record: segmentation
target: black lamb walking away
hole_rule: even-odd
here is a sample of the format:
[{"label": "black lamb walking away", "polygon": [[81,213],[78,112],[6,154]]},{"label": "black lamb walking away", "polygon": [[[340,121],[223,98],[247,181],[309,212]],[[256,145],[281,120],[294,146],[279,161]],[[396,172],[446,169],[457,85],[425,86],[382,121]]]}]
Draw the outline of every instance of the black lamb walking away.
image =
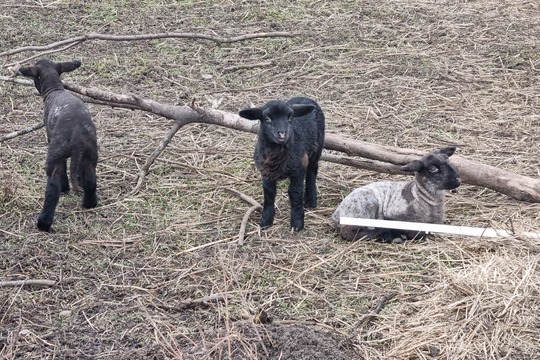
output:
[{"label": "black lamb walking away", "polygon": [[97,205],[96,184],[96,167],[98,159],[98,151],[96,129],[89,110],[82,100],[65,90],[60,78],[61,73],[73,71],[82,65],[80,61],[73,61],[56,63],[46,59],[41,59],[31,66],[19,68],[18,72],[22,75],[33,78],[36,87],[44,101],[44,113],[43,120],[46,127],[48,143],[48,149],[46,165],[47,183],[43,208],[38,218],[37,226],[40,230],[50,232],[54,217],[55,211],[61,192],[68,192],[70,188],[66,166],[67,159],[71,157],[70,172],[71,184],[75,191],[84,190],[83,207],[92,208]]},{"label": "black lamb walking away", "polygon": [[356,240],[365,237],[369,239],[381,239],[386,242],[396,242],[426,236],[423,232],[374,228],[345,225],[340,225],[340,217],[346,217],[432,223],[440,224],[444,223],[445,207],[445,190],[455,189],[460,185],[461,179],[455,167],[449,162],[449,157],[455,152],[455,147],[446,147],[429,153],[418,160],[414,160],[401,167],[402,171],[415,173],[415,178],[411,181],[394,182],[384,181],[372,183],[358,188],[351,192],[341,203],[332,215],[332,219],[335,225],[339,229],[341,237],[347,240]]},{"label": "black lamb walking away", "polygon": [[286,101],[278,100],[273,100],[261,107],[240,110],[239,115],[249,120],[260,120],[260,128],[254,154],[255,164],[261,173],[264,196],[264,202],[260,225],[265,229],[273,224],[275,213],[275,201],[277,181],[288,178],[290,182],[288,192],[291,208],[290,223],[293,230],[298,231],[304,228],[304,208],[315,208],[317,204],[317,197],[316,180],[319,163],[324,143],[325,121],[321,107],[314,100],[304,97],[295,97]]}]

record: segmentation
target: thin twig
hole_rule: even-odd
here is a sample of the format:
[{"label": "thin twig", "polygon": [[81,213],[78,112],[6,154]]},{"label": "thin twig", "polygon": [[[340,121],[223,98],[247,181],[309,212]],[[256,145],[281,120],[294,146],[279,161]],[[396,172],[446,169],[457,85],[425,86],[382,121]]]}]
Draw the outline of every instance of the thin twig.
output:
[{"label": "thin twig", "polygon": [[178,305],[174,306],[152,303],[155,307],[167,310],[178,311],[182,311],[187,309],[191,309],[197,307],[207,307],[212,303],[216,303],[225,301],[225,297],[220,294],[214,294],[212,295],[206,296],[195,300],[191,299],[181,301]]},{"label": "thin twig", "polygon": [[226,187],[225,189],[229,192],[239,196],[243,200],[253,205],[246,211],[246,212],[242,220],[239,232],[238,239],[238,245],[242,246],[245,236],[245,231],[247,226],[247,222],[248,222],[251,215],[254,211],[261,211],[263,206],[254,199],[249,196],[234,189]]},{"label": "thin twig", "polygon": [[45,55],[64,51],[68,49],[81,43],[80,40],[79,42],[75,42],[63,47],[58,49],[54,49],[47,51],[41,52],[39,53],[24,59],[4,65],[3,67],[8,67],[26,63],[31,60],[39,57],[43,57]]},{"label": "thin twig", "polygon": [[268,67],[274,65],[274,61],[266,61],[268,62],[255,63],[251,64],[247,64],[231,66],[222,69],[226,72],[231,72],[243,69],[250,69],[264,67]]},{"label": "thin twig", "polygon": [[211,41],[217,43],[218,45],[231,43],[254,39],[263,38],[288,37],[293,37],[297,35],[289,32],[280,32],[258,33],[246,34],[234,37],[218,37],[206,34],[192,33],[183,33],[170,32],[166,33],[158,33],[131,35],[113,35],[94,33],[87,34],[69,38],[51,44],[40,46],[26,46],[17,48],[0,53],[0,56],[8,56],[27,51],[44,51],[57,48],[72,43],[81,43],[90,40],[125,41],[134,41],[149,40],[169,38],[179,38],[205,40]]},{"label": "thin twig", "polygon": [[385,305],[398,294],[394,292],[383,296],[378,300],[373,309],[373,310],[363,316],[356,324],[347,340],[352,341],[356,335],[360,332],[362,328],[367,328],[380,312],[381,312]]},{"label": "thin twig", "polygon": [[138,176],[137,183],[133,190],[131,191],[130,195],[135,195],[139,191],[150,168],[153,164],[157,158],[164,150],[170,142],[179,129],[190,121],[176,120],[172,127],[158,146],[152,153],[147,160],[143,166],[139,171]]}]

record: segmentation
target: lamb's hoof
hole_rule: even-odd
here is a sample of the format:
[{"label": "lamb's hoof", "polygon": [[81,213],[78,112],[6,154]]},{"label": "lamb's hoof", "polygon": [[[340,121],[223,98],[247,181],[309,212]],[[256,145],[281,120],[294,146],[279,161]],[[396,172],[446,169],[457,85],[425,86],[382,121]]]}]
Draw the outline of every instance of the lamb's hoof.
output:
[{"label": "lamb's hoof", "polygon": [[55,231],[52,227],[52,226],[50,223],[49,225],[38,222],[37,224],[37,228],[41,231],[53,234]]},{"label": "lamb's hoof", "polygon": [[264,230],[265,230],[272,226],[273,225],[273,221],[261,221],[260,224],[260,228]]},{"label": "lamb's hoof", "polygon": [[404,242],[403,238],[399,237],[395,238],[392,241],[393,244],[400,244],[404,243]]},{"label": "lamb's hoof", "polygon": [[309,201],[304,204],[304,208],[307,209],[315,209],[317,206],[317,201]]}]

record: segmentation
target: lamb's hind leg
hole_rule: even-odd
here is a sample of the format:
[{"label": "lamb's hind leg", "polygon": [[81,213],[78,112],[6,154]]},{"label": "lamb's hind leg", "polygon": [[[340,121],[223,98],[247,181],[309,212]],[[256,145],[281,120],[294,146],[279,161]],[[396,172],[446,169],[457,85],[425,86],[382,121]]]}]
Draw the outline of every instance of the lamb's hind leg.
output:
[{"label": "lamb's hind leg", "polygon": [[96,163],[86,159],[83,159],[80,166],[81,168],[81,173],[82,183],[84,190],[83,207],[88,208],[94,208],[97,204],[98,200],[96,192],[97,188],[96,175]]},{"label": "lamb's hind leg", "polygon": [[49,232],[53,231],[51,227],[53,222],[55,211],[60,195],[62,187],[62,168],[65,174],[65,165],[63,165],[61,161],[56,163],[48,162],[46,171],[47,175],[47,185],[46,187],[44,204],[41,212],[38,217],[37,226],[39,230]]},{"label": "lamb's hind leg", "polygon": [[65,160],[61,162],[60,177],[61,187],[61,191],[62,193],[66,193],[70,191],[70,186],[67,174],[67,167],[66,160]]},{"label": "lamb's hind leg", "polygon": [[70,168],[70,178],[72,187],[74,191],[78,193],[82,192],[81,181],[82,176],[81,175],[80,163],[81,161],[81,155],[79,151],[74,151],[72,154]]},{"label": "lamb's hind leg", "polygon": [[369,229],[365,227],[346,225],[344,225],[339,228],[340,232],[340,236],[345,240],[354,241],[362,239],[370,240],[374,240],[378,238],[378,231]]},{"label": "lamb's hind leg", "polygon": [[307,208],[316,208],[317,204],[317,196],[316,179],[318,171],[318,162],[314,162],[308,166],[306,173],[306,181],[304,201],[304,206]]}]

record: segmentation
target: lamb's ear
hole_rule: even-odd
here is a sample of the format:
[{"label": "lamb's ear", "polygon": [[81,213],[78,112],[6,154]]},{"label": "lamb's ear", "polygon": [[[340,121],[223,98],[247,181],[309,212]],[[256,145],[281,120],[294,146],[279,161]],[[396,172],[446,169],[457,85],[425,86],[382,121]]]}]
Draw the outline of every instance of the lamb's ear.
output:
[{"label": "lamb's ear", "polygon": [[419,160],[414,160],[401,167],[400,170],[405,172],[409,172],[413,173],[419,171],[424,166],[422,162]]},{"label": "lamb's ear", "polygon": [[73,61],[57,63],[56,68],[59,74],[61,74],[65,72],[70,72],[80,67],[81,65],[81,61],[77,60],[73,60]]},{"label": "lamb's ear", "polygon": [[452,146],[448,147],[446,147],[439,150],[439,152],[448,156],[449,157],[453,155],[456,149],[456,147]]},{"label": "lamb's ear", "polygon": [[18,69],[17,73],[24,76],[28,77],[37,78],[38,76],[38,71],[36,67],[34,66],[29,66],[27,67],[23,67]]},{"label": "lamb's ear", "polygon": [[251,120],[262,120],[262,109],[260,108],[247,108],[249,109],[244,109],[240,111],[239,110],[239,115],[244,118]]},{"label": "lamb's ear", "polygon": [[292,106],[294,117],[301,117],[306,115],[310,113],[314,110],[315,110],[315,106],[314,105],[306,104],[294,104]]}]

